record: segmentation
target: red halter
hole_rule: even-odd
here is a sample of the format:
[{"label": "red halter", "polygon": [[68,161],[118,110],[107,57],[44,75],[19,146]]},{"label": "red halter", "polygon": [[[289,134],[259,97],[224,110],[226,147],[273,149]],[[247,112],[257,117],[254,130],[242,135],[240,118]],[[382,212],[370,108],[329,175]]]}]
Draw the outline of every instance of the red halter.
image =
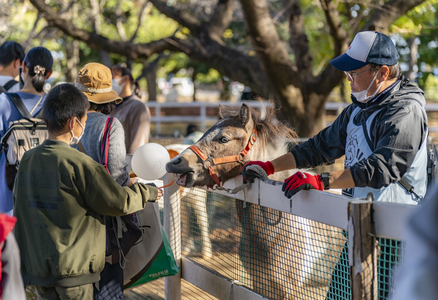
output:
[{"label": "red halter", "polygon": [[242,162],[244,158],[251,149],[253,145],[257,139],[257,131],[255,127],[254,130],[250,137],[246,146],[238,155],[222,157],[218,158],[208,157],[195,145],[191,145],[189,148],[202,160],[204,168],[208,169],[210,175],[218,186],[221,186],[220,181],[217,175],[213,169],[214,165],[232,162]]}]

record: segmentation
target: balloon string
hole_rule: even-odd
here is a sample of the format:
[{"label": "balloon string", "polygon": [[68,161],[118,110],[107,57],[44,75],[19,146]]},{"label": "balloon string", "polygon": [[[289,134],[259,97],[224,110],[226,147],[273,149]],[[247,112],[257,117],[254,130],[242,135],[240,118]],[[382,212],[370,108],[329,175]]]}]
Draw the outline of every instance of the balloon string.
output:
[{"label": "balloon string", "polygon": [[168,184],[157,188],[161,188],[159,189],[164,188],[171,186],[174,182],[174,180],[173,180]]}]

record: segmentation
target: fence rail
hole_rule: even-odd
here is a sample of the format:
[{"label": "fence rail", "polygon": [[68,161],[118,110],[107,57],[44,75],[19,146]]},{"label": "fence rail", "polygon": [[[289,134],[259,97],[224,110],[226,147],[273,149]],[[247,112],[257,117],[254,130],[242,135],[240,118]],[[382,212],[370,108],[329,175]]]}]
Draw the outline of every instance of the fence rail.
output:
[{"label": "fence rail", "polygon": [[[244,103],[254,108],[260,109],[263,115],[265,108],[272,105],[272,103],[268,101],[246,101],[232,102],[228,101],[210,102],[191,102],[187,103],[169,102],[160,103],[160,102],[151,101],[146,103],[149,108],[155,108],[155,113],[151,118],[151,122],[156,123],[156,132],[158,136],[161,134],[161,123],[167,123],[184,122],[191,123],[195,122],[200,123],[201,131],[206,132],[208,122],[213,123],[218,120],[217,116],[207,116],[207,108],[216,108],[220,105],[240,105]],[[178,115],[161,115],[161,111],[166,108],[199,108],[200,110],[199,114],[186,116]],[[347,103],[339,102],[327,102],[324,108],[328,111],[333,111],[338,114],[346,107],[350,104]],[[425,107],[426,112],[438,112],[438,103],[427,103]],[[438,132],[438,127],[429,127],[429,131],[434,132]]]}]

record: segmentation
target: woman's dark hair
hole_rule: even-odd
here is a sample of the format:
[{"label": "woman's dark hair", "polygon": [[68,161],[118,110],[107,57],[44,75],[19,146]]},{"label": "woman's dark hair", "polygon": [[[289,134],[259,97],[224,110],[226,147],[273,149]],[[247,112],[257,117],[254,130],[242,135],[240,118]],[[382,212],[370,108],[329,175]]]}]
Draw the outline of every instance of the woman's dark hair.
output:
[{"label": "woman's dark hair", "polygon": [[90,102],[90,110],[96,110],[94,111],[100,112],[106,115],[110,114],[113,111],[115,107],[115,101],[112,102],[103,104],[98,104]]},{"label": "woman's dark hair", "polygon": [[29,50],[24,59],[25,64],[28,71],[29,75],[33,77],[32,80],[32,84],[37,92],[42,92],[45,82],[45,78],[49,73],[52,69],[53,65],[53,58],[49,50],[43,47],[36,47]]},{"label": "woman's dark hair", "polygon": [[131,89],[136,96],[140,98],[141,98],[141,90],[139,85],[137,81],[134,80],[131,72],[129,68],[123,67],[119,65],[116,65],[112,67],[118,69],[121,71],[121,75],[122,77],[128,75],[130,81]]},{"label": "woman's dark hair", "polygon": [[[389,70],[388,80],[395,79],[393,78],[398,79],[401,75],[401,69],[399,64],[397,62],[397,64],[390,66],[386,66],[390,69]],[[383,65],[381,65],[370,63],[370,71],[374,73],[378,71],[382,66]]]},{"label": "woman's dark hair", "polygon": [[89,103],[87,97],[74,86],[71,84],[66,83],[64,84],[57,85],[46,95],[42,110],[42,117],[47,126],[49,132],[59,132],[64,129],[69,119],[76,116],[79,120],[83,118],[89,107]]}]

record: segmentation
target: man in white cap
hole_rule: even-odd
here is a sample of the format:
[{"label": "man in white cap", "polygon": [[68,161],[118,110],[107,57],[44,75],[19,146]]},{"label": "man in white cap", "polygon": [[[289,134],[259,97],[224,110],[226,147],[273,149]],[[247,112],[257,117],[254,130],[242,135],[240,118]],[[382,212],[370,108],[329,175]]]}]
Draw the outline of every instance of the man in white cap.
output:
[{"label": "man in white cap", "polygon": [[[315,189],[320,190],[327,190],[331,188],[343,189],[343,194],[356,198],[364,198],[370,193],[374,194],[376,201],[384,201],[415,205],[425,196],[427,185],[427,154],[426,150],[427,128],[427,117],[424,107],[425,103],[424,92],[402,75],[398,62],[399,56],[393,43],[389,37],[379,32],[366,31],[357,33],[347,52],[329,62],[336,68],[344,72],[350,82],[353,103],[344,109],[332,124],[307,141],[294,147],[290,152],[272,161],[252,161],[243,166],[242,175],[245,180],[252,180],[257,176],[252,169],[254,164],[262,167],[268,175],[281,171],[298,168],[312,168],[317,166],[331,164],[337,159],[345,155],[345,169],[317,175],[298,172],[285,180],[283,187],[286,196],[291,197],[301,190]],[[343,287],[340,283],[338,290],[346,290],[345,297],[327,297],[331,299],[348,299],[349,289],[348,279]],[[329,294],[335,289],[332,282]]]}]

